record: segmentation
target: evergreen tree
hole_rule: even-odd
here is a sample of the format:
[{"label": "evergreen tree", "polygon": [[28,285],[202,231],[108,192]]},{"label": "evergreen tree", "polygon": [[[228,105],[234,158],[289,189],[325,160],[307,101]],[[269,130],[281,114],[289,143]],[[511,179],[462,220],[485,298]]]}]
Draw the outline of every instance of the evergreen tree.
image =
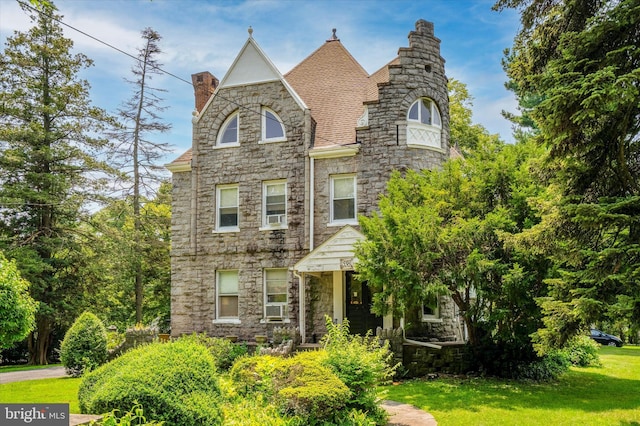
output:
[{"label": "evergreen tree", "polygon": [[108,142],[97,137],[109,120],[104,111],[90,105],[88,82],[78,79],[78,73],[93,63],[83,54],[71,55],[72,41],[64,37],[55,6],[49,2],[43,2],[38,12],[23,3],[22,8],[31,15],[34,26],[26,32],[17,32],[7,39],[6,47],[0,57],[0,217],[0,248],[16,260],[23,277],[31,283],[31,295],[39,304],[36,319],[36,327],[29,337],[30,363],[46,364],[53,333],[75,317],[80,302],[76,296],[82,285],[72,273],[77,250],[76,231],[87,204],[98,200],[103,179],[112,170],[98,158]]},{"label": "evergreen tree", "polygon": [[[542,348],[561,345],[576,332],[606,318],[623,305],[633,325],[640,325],[640,289],[637,283],[640,276],[640,52],[640,0],[607,1],[601,0],[548,1],[543,0],[500,0],[496,8],[515,7],[522,11],[523,28],[516,38],[507,69],[509,76],[521,99],[536,94],[541,101],[530,110],[538,130],[537,141],[549,149],[544,167],[551,182],[561,195],[552,213],[538,226],[537,239],[527,234],[529,243],[545,246],[556,265],[558,276],[550,281],[550,297],[543,302],[547,326],[538,333]],[[548,245],[543,239],[553,233],[558,244]]]}]

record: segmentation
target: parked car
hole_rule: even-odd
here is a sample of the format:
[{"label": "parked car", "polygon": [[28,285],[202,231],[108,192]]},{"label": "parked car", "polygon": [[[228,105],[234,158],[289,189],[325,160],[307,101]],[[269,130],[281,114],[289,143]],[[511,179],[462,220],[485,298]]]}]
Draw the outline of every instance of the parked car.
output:
[{"label": "parked car", "polygon": [[608,334],[596,329],[591,329],[590,333],[590,337],[600,344],[604,345],[622,347],[623,343],[621,339],[615,336]]}]

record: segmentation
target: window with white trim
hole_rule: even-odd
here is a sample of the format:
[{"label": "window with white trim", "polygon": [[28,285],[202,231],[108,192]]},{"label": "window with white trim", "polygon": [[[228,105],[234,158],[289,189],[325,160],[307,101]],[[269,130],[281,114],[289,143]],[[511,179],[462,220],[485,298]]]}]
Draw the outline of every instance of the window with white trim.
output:
[{"label": "window with white trim", "polygon": [[237,270],[219,270],[216,274],[216,280],[217,284],[216,293],[216,319],[239,319],[238,272]]},{"label": "window with white trim", "polygon": [[263,106],[262,111],[262,142],[277,142],[286,140],[286,135],[284,126],[278,115],[273,111]]},{"label": "window with white trim", "polygon": [[287,269],[264,269],[265,291],[265,310],[264,315],[267,320],[282,320],[286,318],[288,313],[288,273]]},{"label": "window with white trim", "polygon": [[331,223],[357,223],[356,214],[357,209],[356,190],[356,179],[355,175],[337,175],[331,177],[331,184],[330,188],[331,194],[331,200],[330,211]]},{"label": "window with white trim", "polygon": [[219,185],[217,188],[217,217],[216,230],[221,231],[235,231],[239,230],[239,196],[238,185],[234,184],[235,185]]},{"label": "window with white trim", "polygon": [[428,298],[423,302],[422,309],[422,320],[427,322],[429,321],[440,320],[440,304],[439,297],[433,296]]},{"label": "window with white trim", "polygon": [[420,98],[413,103],[410,107],[407,114],[407,144],[417,146],[426,146],[430,147],[441,148],[441,130],[442,126],[440,114],[436,104],[431,99],[425,98]]},{"label": "window with white trim", "polygon": [[283,181],[269,181],[263,183],[263,227],[284,227],[287,223],[287,190],[286,181],[282,180]]},{"label": "window with white trim", "polygon": [[239,113],[235,112],[228,117],[223,124],[218,134],[216,145],[219,146],[233,146],[239,144]]}]

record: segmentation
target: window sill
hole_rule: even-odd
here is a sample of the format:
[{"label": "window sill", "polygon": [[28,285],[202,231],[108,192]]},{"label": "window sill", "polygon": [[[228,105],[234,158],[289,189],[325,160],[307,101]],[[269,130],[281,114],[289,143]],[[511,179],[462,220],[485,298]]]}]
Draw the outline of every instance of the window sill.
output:
[{"label": "window sill", "polygon": [[435,323],[441,323],[443,322],[442,318],[430,317],[423,317],[422,320],[422,322]]},{"label": "window sill", "polygon": [[228,143],[230,144],[216,145],[211,148],[216,149],[223,149],[228,148],[239,147],[240,145],[240,143]]},{"label": "window sill", "polygon": [[263,226],[259,228],[259,231],[265,231],[280,230],[284,230],[288,229],[288,225],[284,224],[286,225],[279,225],[277,226],[273,225],[269,225]]},{"label": "window sill", "polygon": [[341,227],[347,225],[358,226],[359,224],[356,218],[352,220],[348,220],[336,222],[331,222],[326,225],[329,227]]},{"label": "window sill", "polygon": [[212,231],[214,234],[218,234],[231,233],[240,232],[240,231],[239,227],[232,227],[234,228],[230,228],[216,229]]},{"label": "window sill", "polygon": [[444,153],[444,149],[441,148],[441,147],[423,144],[409,143],[407,143],[407,147],[409,148],[430,150],[439,152]]},{"label": "window sill", "polygon": [[220,319],[216,319],[212,321],[215,324],[241,324],[241,320],[236,318],[222,318]]},{"label": "window sill", "polygon": [[279,138],[277,139],[263,140],[259,140],[258,143],[259,145],[266,144],[276,143],[287,142],[287,138]]},{"label": "window sill", "polygon": [[291,323],[291,320],[289,318],[279,319],[281,320],[275,319],[270,319],[262,318],[260,321],[261,324],[287,324]]}]

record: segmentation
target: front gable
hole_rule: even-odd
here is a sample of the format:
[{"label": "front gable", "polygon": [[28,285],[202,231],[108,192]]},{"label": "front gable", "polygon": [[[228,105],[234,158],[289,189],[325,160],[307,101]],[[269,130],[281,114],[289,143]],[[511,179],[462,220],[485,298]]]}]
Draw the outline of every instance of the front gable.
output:
[{"label": "front gable", "polygon": [[202,110],[195,119],[196,123],[204,114],[204,113],[222,89],[233,87],[243,87],[272,82],[280,82],[302,110],[307,109],[306,104],[284,78],[280,72],[260,47],[252,36],[251,28],[249,32],[250,35],[246,42],[217,88]]},{"label": "front gable", "polygon": [[353,246],[357,242],[365,239],[364,235],[352,227],[347,225],[293,266],[294,271],[300,273],[324,272],[346,270],[353,270],[354,258]]}]

